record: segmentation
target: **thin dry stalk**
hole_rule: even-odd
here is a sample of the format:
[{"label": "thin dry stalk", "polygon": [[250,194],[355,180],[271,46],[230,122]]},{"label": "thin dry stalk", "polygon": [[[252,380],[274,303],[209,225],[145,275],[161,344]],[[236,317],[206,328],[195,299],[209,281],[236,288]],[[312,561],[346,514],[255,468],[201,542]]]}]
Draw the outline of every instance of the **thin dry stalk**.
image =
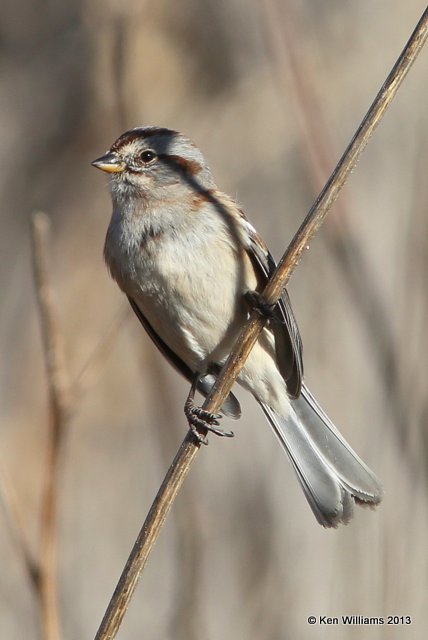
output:
[{"label": "thin dry stalk", "polygon": [[[280,296],[307,245],[322,223],[371,136],[397,91],[401,83],[424,44],[428,33],[428,9],[426,9],[410,39],[330,178],[293,239],[264,291],[267,303],[275,303]],[[96,635],[96,640],[114,640],[134,590],[152,548],[157,539],[166,517],[200,447],[189,430],[166,475],[142,528]],[[265,321],[256,313],[252,313],[241,333],[212,391],[203,406],[209,411],[217,412],[234,384],[244,363],[264,326]]]},{"label": "thin dry stalk", "polygon": [[[382,293],[371,275],[364,251],[353,230],[343,197],[330,224],[327,228],[325,236],[334,257],[339,263],[339,271],[355,302],[355,308],[364,324],[380,369],[380,377],[384,384],[391,416],[402,445],[407,448],[408,423],[407,416],[408,397],[401,384],[400,365],[392,333],[390,316],[383,302]],[[322,109],[316,93],[316,80],[300,51],[302,32],[292,1],[286,0],[281,3],[282,15],[277,0],[264,0],[267,29],[267,40],[272,50],[280,85],[285,85],[285,94],[294,102],[296,119],[298,123],[309,175],[316,192],[321,188],[335,154],[328,132],[328,127],[322,116]]]},{"label": "thin dry stalk", "polygon": [[55,307],[48,260],[50,233],[50,220],[43,212],[35,212],[31,220],[31,233],[33,266],[37,299],[41,326],[43,349],[48,382],[50,423],[45,484],[42,500],[40,565],[39,580],[39,593],[43,631],[45,640],[59,640],[62,636],[60,624],[57,582],[57,523],[58,501],[58,467],[60,448],[69,414],[69,388],[65,371],[64,349]]},{"label": "thin dry stalk", "polygon": [[70,388],[70,395],[72,399],[72,409],[74,414],[77,404],[81,401],[82,397],[89,387],[93,384],[116,343],[116,339],[126,320],[130,315],[130,309],[128,304],[124,304],[119,310],[110,327],[102,336],[95,346],[77,375]]},{"label": "thin dry stalk", "polygon": [[13,485],[4,469],[0,467],[0,501],[3,507],[7,524],[12,535],[12,539],[16,546],[24,567],[27,573],[30,582],[37,592],[39,583],[39,566],[37,561],[33,556],[27,539],[24,525]]}]

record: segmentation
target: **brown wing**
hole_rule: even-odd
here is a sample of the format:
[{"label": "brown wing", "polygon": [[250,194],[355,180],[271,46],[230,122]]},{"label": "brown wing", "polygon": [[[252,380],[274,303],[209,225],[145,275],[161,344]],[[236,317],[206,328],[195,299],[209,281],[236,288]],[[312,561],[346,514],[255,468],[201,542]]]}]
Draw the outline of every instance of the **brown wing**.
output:
[{"label": "brown wing", "polygon": [[[192,384],[196,373],[192,371],[185,363],[159,336],[148,321],[137,304],[132,298],[128,296],[129,303],[144,328],[156,346],[163,355],[177,371],[183,375]],[[239,418],[241,414],[240,406],[236,397],[230,392],[222,407],[222,412],[226,415],[235,419]],[[210,391],[215,381],[215,370],[204,375],[199,379],[198,386],[198,391],[206,397]]]},{"label": "brown wing", "polygon": [[[289,395],[293,398],[299,397],[302,385],[303,375],[302,343],[298,327],[292,309],[288,293],[285,289],[276,307],[279,313],[279,322],[273,322],[268,326],[274,335],[278,367],[286,383]],[[263,287],[275,269],[276,264],[265,244],[241,211],[240,211],[248,233],[249,242],[247,252],[259,277],[259,281]]]}]

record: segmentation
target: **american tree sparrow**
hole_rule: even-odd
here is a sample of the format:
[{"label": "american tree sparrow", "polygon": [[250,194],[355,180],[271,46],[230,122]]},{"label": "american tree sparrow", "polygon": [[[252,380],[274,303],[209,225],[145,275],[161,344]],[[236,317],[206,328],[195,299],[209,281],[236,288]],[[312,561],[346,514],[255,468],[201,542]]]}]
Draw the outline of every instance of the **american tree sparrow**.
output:
[{"label": "american tree sparrow", "polygon": [[[195,390],[207,395],[220,368],[225,361],[249,312],[248,297],[255,301],[276,265],[265,244],[234,201],[219,190],[200,150],[182,134],[165,128],[145,127],[127,131],[116,140],[108,152],[91,164],[109,174],[113,211],[105,242],[104,256],[111,274],[127,297],[139,320],[161,352],[193,385],[184,409],[192,427],[205,424],[211,431],[224,435],[232,435],[219,429],[218,416],[208,413],[192,404]],[[288,295],[286,290],[242,369],[238,382],[253,394],[291,461],[307,499],[319,523],[326,527],[334,527],[351,519],[354,504],[375,505],[380,502],[382,493],[378,480],[354,452],[320,407],[303,381],[302,343]],[[234,418],[240,417],[240,406],[234,395],[230,394],[223,406],[223,413]]]}]

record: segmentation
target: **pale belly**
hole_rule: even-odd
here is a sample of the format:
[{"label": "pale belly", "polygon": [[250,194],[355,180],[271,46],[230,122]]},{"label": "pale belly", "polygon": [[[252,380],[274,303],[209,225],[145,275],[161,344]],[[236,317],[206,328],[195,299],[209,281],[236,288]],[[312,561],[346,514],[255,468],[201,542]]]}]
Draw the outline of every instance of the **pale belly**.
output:
[{"label": "pale belly", "polygon": [[173,241],[151,240],[143,251],[139,247],[138,258],[133,259],[134,269],[130,272],[119,272],[110,266],[113,276],[126,294],[133,298],[152,327],[161,338],[192,370],[203,372],[211,362],[221,363],[225,360],[247,315],[248,310],[243,294],[257,285],[249,258],[244,251],[236,252],[227,244],[192,243],[187,247]]},{"label": "pale belly", "polygon": [[[248,308],[244,298],[245,293],[256,288],[257,282],[251,262],[246,252],[233,247],[228,240],[221,241],[217,230],[214,241],[201,242],[201,232],[178,242],[172,237],[150,239],[142,248],[139,244],[133,251],[130,243],[120,244],[107,239],[105,250],[106,261],[114,278],[125,293],[132,298],[154,330],[168,347],[194,372],[205,373],[210,364],[223,364],[230,352],[248,315]],[[237,381],[255,395],[257,399],[267,403],[285,416],[288,411],[288,401],[285,384],[276,366],[274,341],[271,331],[265,328],[252,351]]]}]

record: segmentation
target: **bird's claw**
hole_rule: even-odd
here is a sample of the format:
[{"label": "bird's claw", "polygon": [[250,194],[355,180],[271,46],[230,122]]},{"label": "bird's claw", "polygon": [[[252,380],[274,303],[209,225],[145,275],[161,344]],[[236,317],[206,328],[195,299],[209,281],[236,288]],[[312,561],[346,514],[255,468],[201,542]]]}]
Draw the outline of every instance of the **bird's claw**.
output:
[{"label": "bird's claw", "polygon": [[208,443],[207,437],[203,433],[203,431],[211,432],[222,437],[233,437],[234,433],[231,431],[226,431],[218,427],[220,426],[219,419],[222,417],[221,414],[209,412],[202,408],[195,405],[193,399],[189,397],[185,404],[184,411],[188,421],[189,427],[193,434],[200,443],[207,445]]},{"label": "bird's claw", "polygon": [[269,321],[279,322],[282,323],[282,320],[277,310],[277,303],[268,303],[264,297],[261,293],[255,290],[248,290],[244,295],[246,301],[252,310],[254,310],[261,316]]}]

